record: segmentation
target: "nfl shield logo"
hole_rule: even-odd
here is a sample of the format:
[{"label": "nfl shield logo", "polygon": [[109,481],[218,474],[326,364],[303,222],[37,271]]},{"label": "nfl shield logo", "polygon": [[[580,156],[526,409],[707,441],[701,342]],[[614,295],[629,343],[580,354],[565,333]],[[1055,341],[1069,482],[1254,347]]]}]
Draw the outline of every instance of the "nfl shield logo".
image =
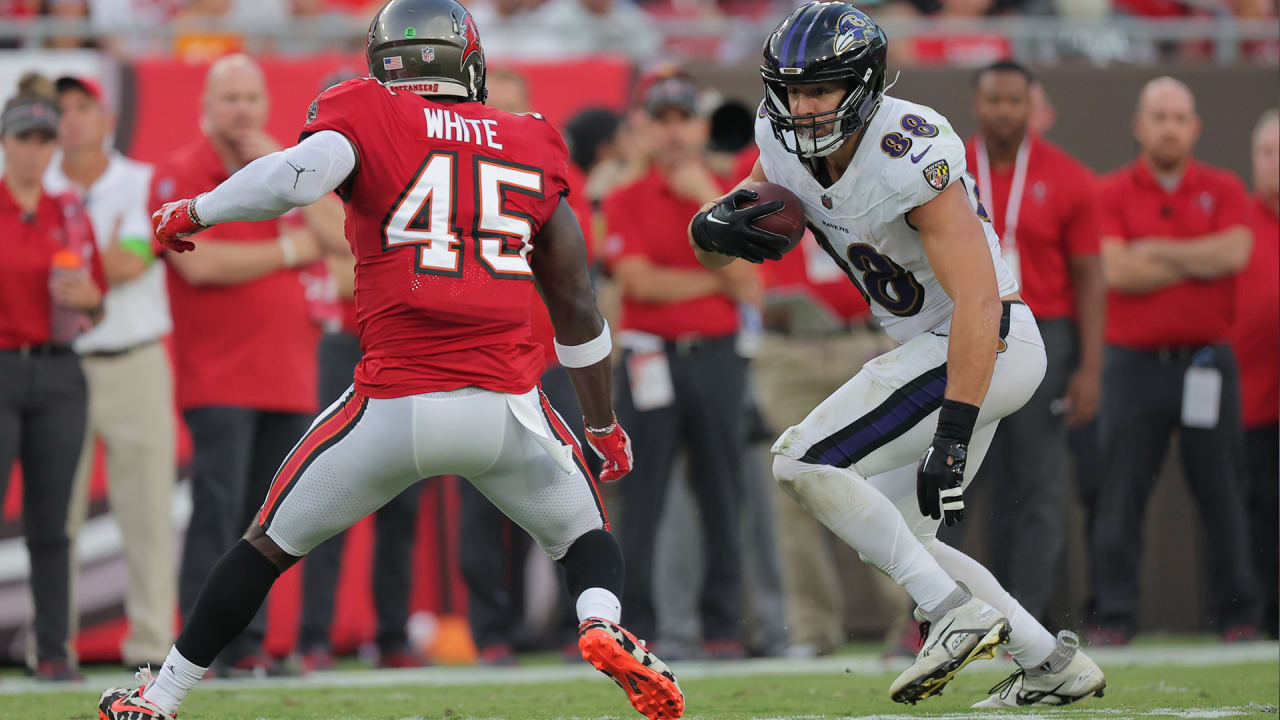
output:
[{"label": "nfl shield logo", "polygon": [[822,206],[829,210],[833,208],[832,200],[830,196],[824,193],[821,197]]},{"label": "nfl shield logo", "polygon": [[421,58],[423,62],[435,62],[435,55],[434,48],[427,47],[421,49]]},{"label": "nfl shield logo", "polygon": [[939,192],[945,189],[949,182],[949,166],[946,160],[939,160],[926,167],[922,172],[925,180],[932,188]]},{"label": "nfl shield logo", "polygon": [[384,70],[394,70],[403,69],[403,63],[400,56],[392,56],[383,58]]}]

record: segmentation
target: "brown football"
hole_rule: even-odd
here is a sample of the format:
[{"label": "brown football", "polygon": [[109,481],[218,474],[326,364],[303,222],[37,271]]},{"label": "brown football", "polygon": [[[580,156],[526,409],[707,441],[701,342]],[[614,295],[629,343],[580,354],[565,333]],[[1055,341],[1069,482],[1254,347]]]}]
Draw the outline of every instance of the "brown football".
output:
[{"label": "brown football", "polygon": [[768,182],[750,182],[743,187],[754,192],[759,196],[757,201],[743,202],[739,207],[748,207],[756,204],[778,200],[783,202],[783,208],[777,212],[758,219],[752,224],[763,230],[789,238],[789,244],[784,252],[791,250],[800,242],[806,230],[806,220],[802,201],[793,193],[783,186]]}]

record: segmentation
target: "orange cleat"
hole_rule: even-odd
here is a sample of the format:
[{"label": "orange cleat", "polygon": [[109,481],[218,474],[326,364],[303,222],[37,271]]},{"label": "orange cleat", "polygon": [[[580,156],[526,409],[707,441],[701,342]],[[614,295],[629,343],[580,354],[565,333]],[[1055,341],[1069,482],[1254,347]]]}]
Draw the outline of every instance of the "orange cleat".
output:
[{"label": "orange cleat", "polygon": [[150,668],[143,668],[135,675],[142,685],[136,688],[109,688],[101,694],[98,709],[98,720],[175,720],[176,716],[167,714],[163,710],[142,697],[142,693],[153,678]]},{"label": "orange cleat", "polygon": [[589,618],[581,623],[579,630],[579,648],[583,657],[622,688],[635,709],[651,720],[669,720],[682,717],[684,709],[684,697],[673,674],[664,663],[651,653],[629,632],[615,623],[599,618]]}]

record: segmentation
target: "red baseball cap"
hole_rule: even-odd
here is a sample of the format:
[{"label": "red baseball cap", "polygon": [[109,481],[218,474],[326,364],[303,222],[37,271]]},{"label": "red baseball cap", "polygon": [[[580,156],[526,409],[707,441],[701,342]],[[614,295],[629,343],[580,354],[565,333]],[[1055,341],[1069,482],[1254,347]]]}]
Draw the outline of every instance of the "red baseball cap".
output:
[{"label": "red baseball cap", "polygon": [[58,95],[71,90],[78,90],[91,96],[105,108],[109,108],[109,104],[101,86],[98,81],[92,78],[83,76],[62,76],[55,81],[55,88]]},{"label": "red baseball cap", "polygon": [[699,95],[698,85],[690,76],[672,65],[665,65],[647,74],[639,80],[637,92],[637,104],[651,114],[655,114],[668,107],[674,107],[683,111],[690,115],[696,115]]}]

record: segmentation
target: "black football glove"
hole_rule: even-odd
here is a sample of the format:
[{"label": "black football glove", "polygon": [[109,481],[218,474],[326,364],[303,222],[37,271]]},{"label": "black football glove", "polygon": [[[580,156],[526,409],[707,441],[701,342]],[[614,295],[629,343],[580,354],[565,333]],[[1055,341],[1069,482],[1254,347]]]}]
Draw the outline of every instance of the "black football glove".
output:
[{"label": "black football glove", "polygon": [[964,515],[963,484],[967,452],[966,444],[953,439],[935,435],[931,446],[925,450],[917,469],[917,497],[921,513],[935,519],[941,518],[947,527],[961,521]]},{"label": "black football glove", "polygon": [[741,188],[721,199],[708,211],[699,213],[692,222],[691,232],[694,242],[703,250],[741,258],[753,263],[761,263],[765,260],[778,260],[791,243],[787,237],[755,227],[753,221],[780,211],[785,205],[780,201],[773,201],[739,209],[737,203],[759,199],[757,193]]}]

